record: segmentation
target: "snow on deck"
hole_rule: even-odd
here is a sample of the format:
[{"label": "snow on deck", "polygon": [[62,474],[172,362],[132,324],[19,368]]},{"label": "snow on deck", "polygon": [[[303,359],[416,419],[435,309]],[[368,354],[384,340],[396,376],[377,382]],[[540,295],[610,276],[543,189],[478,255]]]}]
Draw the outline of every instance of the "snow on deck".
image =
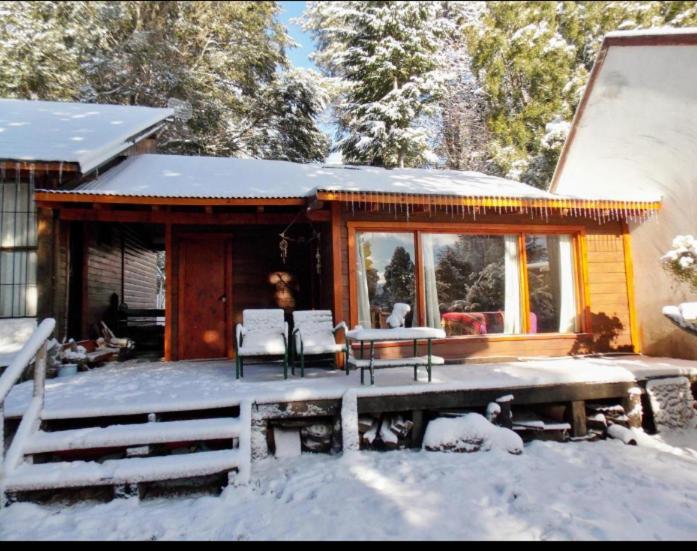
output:
[{"label": "snow on deck", "polygon": [[84,174],[132,145],[134,136],[159,123],[173,114],[173,110],[136,106],[108,105],[100,104],[0,99],[0,159],[78,163]]},{"label": "snow on deck", "polygon": [[[484,364],[435,366],[433,370],[433,383],[426,382],[425,370],[421,370],[418,383],[413,381],[412,367],[376,370],[374,386],[361,385],[359,371],[353,371],[347,376],[343,371],[317,368],[306,368],[306,378],[300,378],[298,372],[284,381],[282,366],[269,364],[245,366],[245,379],[235,380],[234,362],[226,361],[196,362],[118,363],[68,377],[51,379],[46,382],[46,400],[42,418],[88,417],[212,408],[236,405],[244,400],[265,403],[327,399],[340,399],[348,389],[355,389],[357,396],[418,394],[422,392],[453,391],[499,388],[504,389],[561,384],[628,382],[654,377],[665,377],[681,375],[697,376],[697,362],[692,361],[638,356],[619,356],[598,358],[558,358]],[[29,404],[33,384],[29,381],[15,386],[6,400],[5,413],[9,418],[19,416]]]}]

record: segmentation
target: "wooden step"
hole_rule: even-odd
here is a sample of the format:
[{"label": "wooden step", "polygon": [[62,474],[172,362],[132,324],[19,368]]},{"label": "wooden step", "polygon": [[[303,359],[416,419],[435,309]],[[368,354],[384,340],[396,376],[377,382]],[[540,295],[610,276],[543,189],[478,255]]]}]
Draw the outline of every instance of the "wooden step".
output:
[{"label": "wooden step", "polygon": [[191,478],[226,472],[240,466],[244,459],[239,450],[235,449],[154,457],[108,460],[102,463],[78,461],[69,462],[34,464],[25,463],[7,475],[5,482],[5,491],[12,492],[111,485]]},{"label": "wooden step", "polygon": [[240,424],[237,418],[226,417],[204,419],[120,425],[48,432],[39,431],[31,436],[24,447],[24,454],[36,454],[71,450],[118,447],[175,442],[186,442],[233,438],[239,436]]}]

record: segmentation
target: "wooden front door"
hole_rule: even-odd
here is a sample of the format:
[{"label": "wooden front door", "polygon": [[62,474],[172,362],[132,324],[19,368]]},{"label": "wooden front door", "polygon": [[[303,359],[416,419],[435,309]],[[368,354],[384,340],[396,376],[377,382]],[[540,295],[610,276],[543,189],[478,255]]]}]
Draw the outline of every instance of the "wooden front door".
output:
[{"label": "wooden front door", "polygon": [[232,356],[231,267],[231,237],[223,235],[202,234],[181,236],[179,241],[178,322],[178,359],[204,359],[230,357]]}]

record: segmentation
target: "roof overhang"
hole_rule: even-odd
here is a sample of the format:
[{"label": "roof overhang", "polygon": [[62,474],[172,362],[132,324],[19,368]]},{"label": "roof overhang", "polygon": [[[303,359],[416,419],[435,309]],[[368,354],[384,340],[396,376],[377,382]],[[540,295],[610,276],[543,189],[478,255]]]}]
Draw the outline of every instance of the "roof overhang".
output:
[{"label": "roof overhang", "polygon": [[651,29],[640,31],[621,31],[608,33],[603,39],[600,49],[590,74],[589,79],[578,107],[574,116],[568,136],[564,144],[548,190],[554,194],[557,188],[569,154],[577,134],[577,131],[608,53],[609,47],[658,46],[697,46],[697,29],[693,28],[680,29],[668,28],[666,29]]}]

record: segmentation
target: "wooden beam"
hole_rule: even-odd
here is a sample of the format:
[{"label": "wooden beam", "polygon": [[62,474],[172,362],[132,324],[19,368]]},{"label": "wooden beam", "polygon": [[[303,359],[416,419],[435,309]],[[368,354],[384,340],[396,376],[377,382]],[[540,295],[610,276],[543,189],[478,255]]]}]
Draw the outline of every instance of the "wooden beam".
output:
[{"label": "wooden beam", "polygon": [[585,405],[585,401],[581,400],[575,400],[570,402],[569,407],[569,420],[572,426],[572,435],[576,437],[582,437],[587,435],[587,427]]},{"label": "wooden beam", "polygon": [[81,317],[80,324],[81,338],[87,338],[89,325],[88,321],[89,311],[89,294],[88,290],[89,278],[89,272],[88,268],[89,264],[89,250],[90,236],[91,232],[88,231],[89,227],[88,223],[82,223],[82,262],[81,271],[82,275],[81,298]]},{"label": "wooden beam", "polygon": [[[161,210],[107,210],[80,208],[59,208],[60,220],[80,221],[164,224],[171,223],[195,225],[280,225],[289,223],[297,216],[292,213],[227,213],[181,212]],[[331,215],[329,211],[316,211],[309,214],[310,220],[318,222],[326,222],[330,220]]]},{"label": "wooden beam", "polygon": [[[37,231],[37,267],[36,272],[37,294],[37,310],[36,314],[39,320],[55,316],[54,309],[55,285],[56,281],[55,274],[55,247],[57,240],[55,233],[57,224],[54,219],[52,210],[40,208],[38,212]],[[56,320],[60,325],[62,320]],[[60,331],[56,331],[57,336]]]},{"label": "wooden beam", "polygon": [[474,208],[480,216],[488,213],[516,215],[523,209],[562,212],[578,212],[580,217],[587,216],[592,212],[608,210],[634,212],[653,211],[660,210],[661,201],[634,201],[564,198],[560,197],[536,199],[524,197],[520,198],[483,196],[470,197],[437,195],[411,195],[371,192],[317,192],[317,199],[322,201],[339,202],[353,202],[369,204],[425,205],[443,206],[458,210],[463,209],[468,215]]},{"label": "wooden beam", "polygon": [[295,198],[208,198],[186,197],[166,197],[132,196],[79,193],[42,191],[37,191],[34,198],[38,202],[45,201],[51,203],[86,203],[90,204],[101,203],[129,205],[169,205],[192,206],[257,206],[262,205],[285,206],[301,206],[306,204],[306,199],[301,197]]},{"label": "wooden beam", "polygon": [[424,278],[422,275],[424,271],[423,262],[423,256],[421,232],[417,231],[414,232],[416,264],[415,265],[415,273],[417,317],[416,323],[420,326],[425,326],[427,322],[426,309],[425,285]]},{"label": "wooden beam", "polygon": [[[616,382],[612,383],[569,383],[523,387],[492,388],[451,391],[431,391],[427,388],[421,388],[419,393],[398,395],[358,396],[358,413],[369,413],[420,410],[431,410],[483,406],[506,394],[514,394],[513,405],[587,401],[614,398],[623,399],[636,384],[632,382]],[[376,378],[380,376],[378,371]]]},{"label": "wooden beam", "polygon": [[165,226],[165,314],[164,349],[164,357],[165,361],[170,361],[174,358],[172,354],[173,346],[172,335],[173,297],[172,288],[173,282],[172,271],[173,253],[172,246],[173,242],[172,237],[172,224],[168,222]]},{"label": "wooden beam", "polygon": [[[331,244],[332,266],[332,293],[333,307],[335,322],[345,321],[345,316],[343,304],[343,279],[342,262],[343,252],[341,244],[342,217],[341,210],[341,206],[338,202],[331,205]],[[340,363],[344,360],[341,354],[336,356],[338,366],[343,367]]]},{"label": "wooden beam", "polygon": [[629,311],[630,331],[633,349],[635,353],[641,353],[641,340],[636,309],[634,275],[632,252],[631,237],[626,221],[623,225],[623,248],[626,278],[627,292],[627,296]]},{"label": "wooden beam", "polygon": [[0,167],[4,170],[17,170],[18,168],[25,171],[46,172],[46,171],[60,173],[75,173],[80,172],[79,163],[34,161],[18,160],[2,160],[0,163]]}]

